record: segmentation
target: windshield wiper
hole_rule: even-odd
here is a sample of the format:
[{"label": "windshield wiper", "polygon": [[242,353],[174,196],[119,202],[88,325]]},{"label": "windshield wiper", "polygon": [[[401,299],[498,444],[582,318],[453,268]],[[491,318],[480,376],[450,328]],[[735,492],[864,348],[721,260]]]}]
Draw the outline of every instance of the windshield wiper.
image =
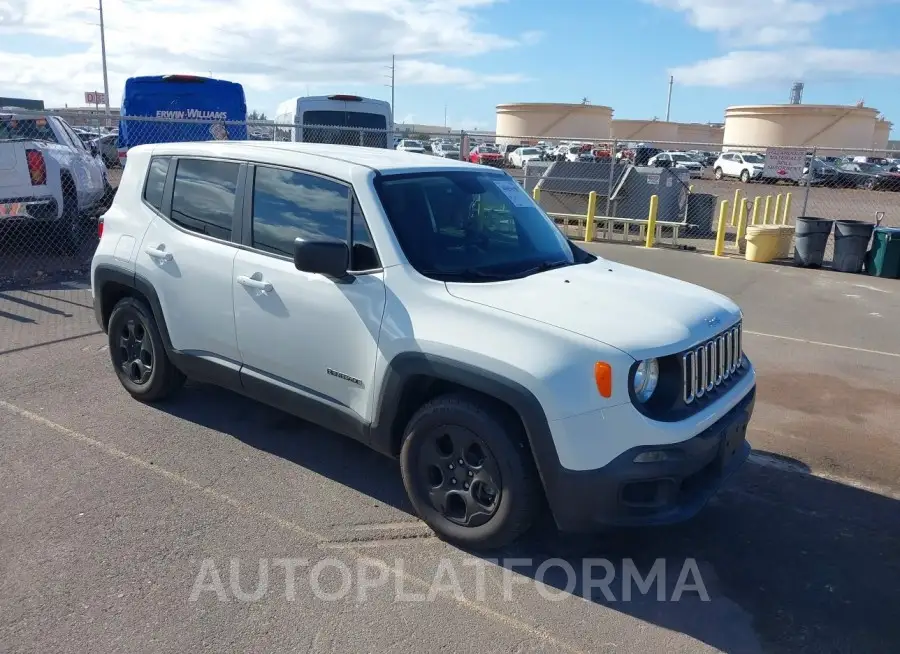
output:
[{"label": "windshield wiper", "polygon": [[572,262],[561,260],[562,261],[548,262],[543,262],[531,268],[522,271],[516,274],[517,277],[522,277],[563,267],[566,267],[572,265],[576,265]]},{"label": "windshield wiper", "polygon": [[510,279],[510,275],[503,275],[485,272],[476,268],[463,268],[465,269],[451,270],[427,269],[419,271],[426,276],[448,278],[456,280],[463,279],[467,279],[483,281],[498,281]]}]

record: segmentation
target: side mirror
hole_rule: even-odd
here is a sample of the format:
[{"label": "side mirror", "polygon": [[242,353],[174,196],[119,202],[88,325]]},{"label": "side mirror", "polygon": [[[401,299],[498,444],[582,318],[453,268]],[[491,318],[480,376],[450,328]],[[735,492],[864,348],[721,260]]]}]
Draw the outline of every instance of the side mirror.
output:
[{"label": "side mirror", "polygon": [[304,272],[315,273],[338,279],[346,276],[349,265],[349,248],[345,243],[336,241],[302,241],[298,239],[294,245],[294,264],[297,269]]}]

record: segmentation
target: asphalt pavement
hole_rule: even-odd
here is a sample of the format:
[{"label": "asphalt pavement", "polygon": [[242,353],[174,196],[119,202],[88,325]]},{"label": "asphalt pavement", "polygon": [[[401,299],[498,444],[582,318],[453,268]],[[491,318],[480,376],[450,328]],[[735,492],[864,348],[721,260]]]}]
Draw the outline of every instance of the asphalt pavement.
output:
[{"label": "asphalt pavement", "polygon": [[[218,389],[190,383],[176,399],[153,408],[135,402],[123,391],[110,370],[106,336],[98,333],[85,286],[70,282],[0,293],[0,404],[5,446],[0,453],[0,549],[4,553],[0,600],[0,641],[8,651],[575,652],[896,652],[900,631],[896,610],[900,580],[900,445],[895,426],[900,418],[900,354],[895,336],[900,310],[896,281],[726,260],[679,252],[597,244],[588,246],[606,257],[709,286],[738,300],[745,312],[746,348],[759,373],[759,400],[749,436],[756,453],[699,517],[683,526],[582,537],[559,536],[545,523],[524,541],[486,560],[441,543],[411,514],[395,463],[326,431]],[[634,570],[644,578],[662,572],[645,595],[626,581]]]}]

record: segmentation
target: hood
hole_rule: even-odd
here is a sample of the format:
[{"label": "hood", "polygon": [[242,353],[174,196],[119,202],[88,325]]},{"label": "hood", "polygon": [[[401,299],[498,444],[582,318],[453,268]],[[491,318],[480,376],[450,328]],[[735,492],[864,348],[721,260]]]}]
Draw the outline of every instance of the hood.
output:
[{"label": "hood", "polygon": [[528,318],[588,337],[620,350],[637,359],[675,353],[719,333],[740,319],[740,309],[728,298],[707,289],[672,278],[602,259],[592,262],[539,273],[525,278],[500,282],[469,284],[447,282],[447,290],[455,297]]}]

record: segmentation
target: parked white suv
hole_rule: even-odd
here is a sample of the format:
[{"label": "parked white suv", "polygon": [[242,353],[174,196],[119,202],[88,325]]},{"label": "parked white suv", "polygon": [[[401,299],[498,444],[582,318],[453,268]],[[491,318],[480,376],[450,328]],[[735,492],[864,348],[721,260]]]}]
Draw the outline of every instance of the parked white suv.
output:
[{"label": "parked white suv", "polygon": [[702,177],[703,167],[701,163],[685,152],[662,152],[650,158],[647,165],[653,167],[660,167],[673,168],[687,171],[691,178],[697,178]]},{"label": "parked white suv", "polygon": [[735,177],[746,183],[760,180],[763,174],[765,157],[757,153],[726,152],[721,154],[714,164],[714,175],[716,180],[720,180],[726,177]]},{"label": "parked white suv", "polygon": [[527,530],[545,501],[562,531],[676,522],[694,515],[750,451],[745,436],[755,399],[755,372],[743,352],[740,309],[726,297],[693,285],[598,258],[571,243],[507,172],[463,162],[353,146],[250,141],[146,145],[132,148],[113,207],[105,214],[91,277],[96,319],[108,334],[112,367],[125,389],[140,401],[163,400],[189,378],[210,382],[300,416],[397,458],[413,508],[443,538],[466,547],[491,548],[506,544]]}]

